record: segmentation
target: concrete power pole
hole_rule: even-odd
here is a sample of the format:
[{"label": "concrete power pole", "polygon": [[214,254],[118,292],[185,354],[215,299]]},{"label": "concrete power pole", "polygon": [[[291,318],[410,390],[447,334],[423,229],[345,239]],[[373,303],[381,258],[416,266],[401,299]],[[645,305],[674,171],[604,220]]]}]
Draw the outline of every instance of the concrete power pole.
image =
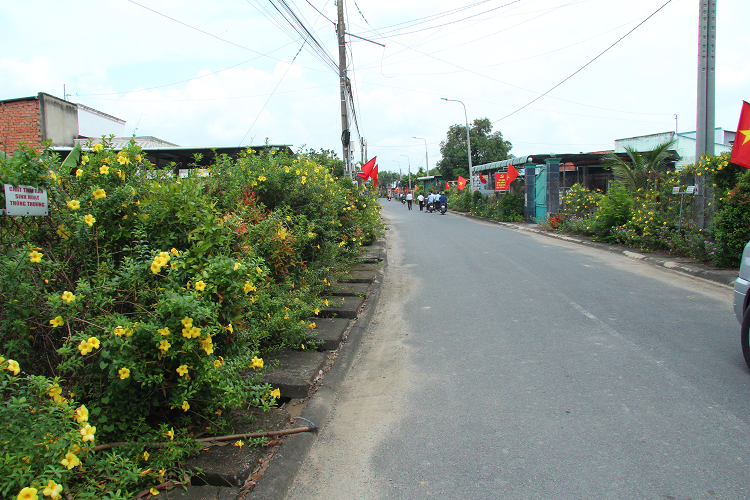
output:
[{"label": "concrete power pole", "polygon": [[344,168],[344,176],[353,177],[353,172],[351,168],[350,147],[350,133],[348,123],[347,96],[348,85],[346,55],[344,13],[343,8],[344,0],[337,0],[337,8],[338,16],[337,33],[339,48],[340,95],[341,99],[342,140]]},{"label": "concrete power pole", "polygon": [[[717,0],[700,0],[698,79],[697,117],[696,136],[696,154],[695,161],[698,162],[703,154],[714,155],[715,133],[715,84],[716,62],[716,8]],[[696,176],[696,183],[698,190],[695,199],[694,215],[697,228],[704,229],[708,227],[714,207],[711,203],[714,196],[713,185],[702,176]]]}]

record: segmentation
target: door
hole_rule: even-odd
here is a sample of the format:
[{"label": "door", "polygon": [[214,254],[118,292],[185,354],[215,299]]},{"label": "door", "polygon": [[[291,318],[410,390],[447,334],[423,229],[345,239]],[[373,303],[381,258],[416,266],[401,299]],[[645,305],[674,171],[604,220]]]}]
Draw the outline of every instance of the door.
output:
[{"label": "door", "polygon": [[545,164],[545,166],[536,167],[535,183],[536,199],[536,209],[535,217],[537,222],[541,222],[545,220],[547,216],[547,169]]}]

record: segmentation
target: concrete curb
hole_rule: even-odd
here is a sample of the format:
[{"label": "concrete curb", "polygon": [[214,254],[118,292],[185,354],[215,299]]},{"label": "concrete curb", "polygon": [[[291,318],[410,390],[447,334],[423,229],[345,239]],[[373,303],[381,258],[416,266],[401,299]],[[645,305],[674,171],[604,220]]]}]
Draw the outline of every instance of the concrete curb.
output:
[{"label": "concrete curb", "polygon": [[[384,258],[376,273],[363,310],[349,332],[347,339],[343,344],[333,365],[323,378],[320,386],[312,397],[300,416],[313,422],[320,428],[324,427],[332,410],[338,388],[350,369],[363,338],[369,326],[377,305],[381,291],[387,266],[387,255],[384,244],[381,254]],[[246,496],[249,500],[279,500],[285,497],[293,482],[303,462],[317,438],[317,433],[303,433],[286,438],[275,455],[257,486]]]},{"label": "concrete curb", "polygon": [[493,220],[475,216],[466,213],[449,211],[454,214],[500,225],[513,230],[530,232],[552,238],[587,246],[612,253],[624,255],[629,258],[637,260],[700,280],[704,280],[727,287],[733,288],[733,283],[738,275],[738,269],[718,269],[692,262],[688,263],[684,262],[685,259],[655,254],[648,254],[625,247],[596,242],[586,237],[562,234],[541,230],[531,226]]}]

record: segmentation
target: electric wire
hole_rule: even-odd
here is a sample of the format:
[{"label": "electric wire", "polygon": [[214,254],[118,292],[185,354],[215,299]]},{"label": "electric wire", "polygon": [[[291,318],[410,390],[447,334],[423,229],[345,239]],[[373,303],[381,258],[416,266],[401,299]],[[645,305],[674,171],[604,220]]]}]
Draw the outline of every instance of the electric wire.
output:
[{"label": "electric wire", "polygon": [[528,103],[521,107],[497,120],[493,121],[493,124],[503,120],[522,110],[548,94],[563,84],[592,63],[633,32],[670,3],[673,0],[668,0],[664,4],[616,41],[592,59],[570,75],[551,88]]},{"label": "electric wire", "polygon": [[256,123],[265,109],[268,103],[282,82],[288,71],[292,66],[294,62],[301,52],[306,42],[303,42],[299,49],[292,60],[287,67],[284,73],[279,80],[274,90],[268,97],[266,101],[248,130],[243,137],[239,143],[238,148],[240,148],[245,139]]}]

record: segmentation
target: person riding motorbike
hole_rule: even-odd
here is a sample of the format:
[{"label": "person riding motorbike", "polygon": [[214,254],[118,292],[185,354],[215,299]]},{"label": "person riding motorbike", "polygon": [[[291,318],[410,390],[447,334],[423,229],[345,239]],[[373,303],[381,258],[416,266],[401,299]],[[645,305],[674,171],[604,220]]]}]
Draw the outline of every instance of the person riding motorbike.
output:
[{"label": "person riding motorbike", "polygon": [[[447,197],[445,193],[442,193],[439,198],[439,200],[438,204],[440,208],[441,214],[444,214],[447,209]],[[444,207],[446,208],[444,210],[443,206]]]}]

